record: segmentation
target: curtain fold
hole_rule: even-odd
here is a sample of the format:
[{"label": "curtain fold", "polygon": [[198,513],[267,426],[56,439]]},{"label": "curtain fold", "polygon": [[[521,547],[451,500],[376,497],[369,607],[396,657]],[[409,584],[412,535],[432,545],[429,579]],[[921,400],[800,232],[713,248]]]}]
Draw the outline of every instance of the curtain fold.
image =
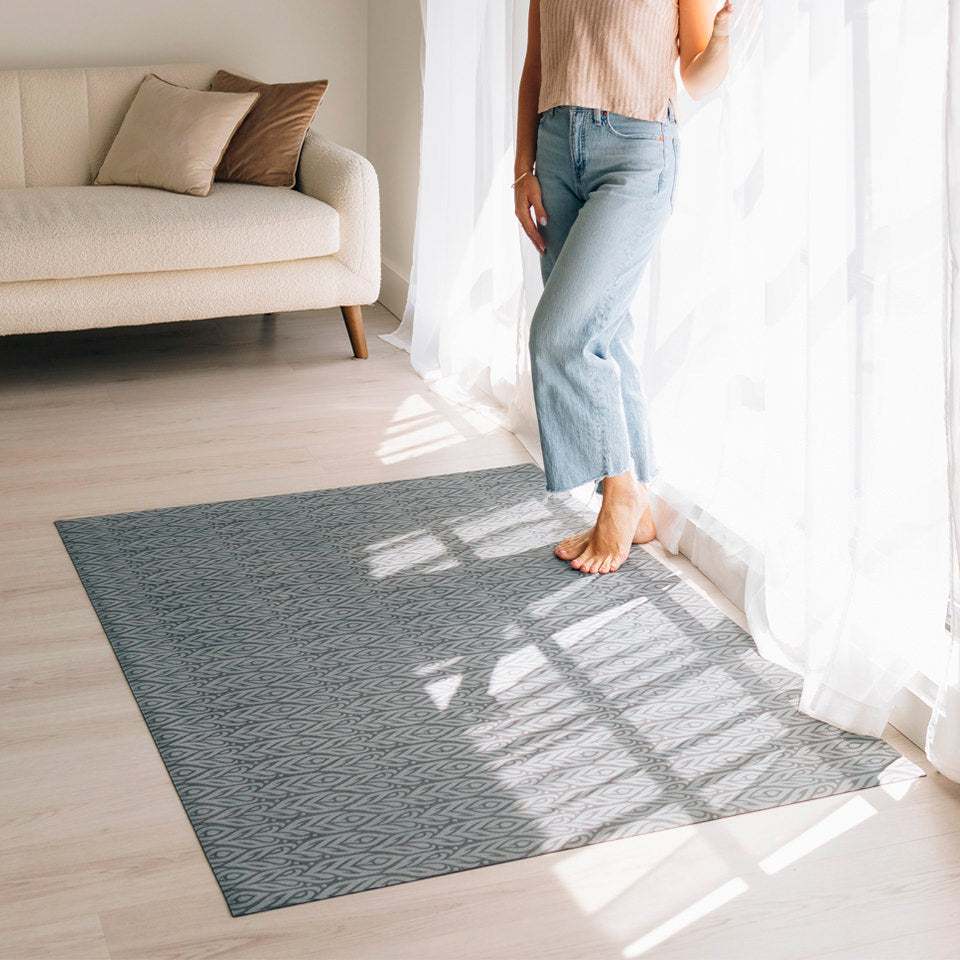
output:
[{"label": "curtain fold", "polygon": [[527,0],[420,0],[425,37],[420,181],[410,290],[400,328],[383,338],[410,352],[413,368],[443,395],[481,411],[514,433],[540,457],[526,344],[530,318],[540,290],[538,255],[528,242],[522,245],[513,211],[512,192],[517,93],[525,51]]},{"label": "curtain fold", "polygon": [[950,0],[948,85],[946,103],[946,207],[948,244],[947,255],[947,304],[944,314],[944,370],[950,514],[951,564],[951,602],[948,615],[951,631],[950,649],[927,735],[926,750],[928,757],[940,771],[954,780],[960,781],[960,0]]},{"label": "curtain fold", "polygon": [[[732,29],[730,76],[717,92],[697,103],[681,92],[677,105],[681,141],[677,205],[634,301],[642,369],[662,472],[650,487],[661,544],[670,552],[682,551],[743,609],[760,653],[804,676],[800,710],[845,729],[880,736],[899,691],[921,679],[941,686],[926,749],[941,771],[960,780],[960,624],[944,631],[944,602],[960,590],[958,515],[958,363],[957,252],[960,248],[960,32],[957,1],[895,0],[740,0]],[[425,41],[422,159],[413,277],[403,323],[390,340],[410,350],[413,366],[443,394],[483,410],[517,434],[539,460],[526,346],[528,322],[541,290],[536,254],[514,219],[511,192],[517,86],[525,47],[527,0],[423,0]]]}]

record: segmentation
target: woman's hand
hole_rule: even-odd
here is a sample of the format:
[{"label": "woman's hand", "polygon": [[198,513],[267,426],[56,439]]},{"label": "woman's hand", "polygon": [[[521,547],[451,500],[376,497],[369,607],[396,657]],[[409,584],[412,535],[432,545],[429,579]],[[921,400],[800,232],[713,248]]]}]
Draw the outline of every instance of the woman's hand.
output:
[{"label": "woman's hand", "polygon": [[515,207],[515,213],[527,235],[534,244],[542,256],[545,251],[545,244],[537,225],[545,226],[547,222],[546,214],[543,208],[539,182],[533,173],[529,173],[514,185]]},{"label": "woman's hand", "polygon": [[723,7],[717,13],[714,19],[713,36],[724,37],[729,37],[729,21],[733,8],[730,0],[726,0]]}]

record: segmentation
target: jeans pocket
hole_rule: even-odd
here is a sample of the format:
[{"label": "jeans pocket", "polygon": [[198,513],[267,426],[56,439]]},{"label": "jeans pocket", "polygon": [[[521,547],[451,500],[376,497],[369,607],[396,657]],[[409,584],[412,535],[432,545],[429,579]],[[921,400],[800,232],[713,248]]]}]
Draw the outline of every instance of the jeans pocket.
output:
[{"label": "jeans pocket", "polygon": [[604,115],[604,121],[607,129],[614,135],[623,139],[642,140],[663,140],[663,130],[661,122],[641,119],[606,111]]}]

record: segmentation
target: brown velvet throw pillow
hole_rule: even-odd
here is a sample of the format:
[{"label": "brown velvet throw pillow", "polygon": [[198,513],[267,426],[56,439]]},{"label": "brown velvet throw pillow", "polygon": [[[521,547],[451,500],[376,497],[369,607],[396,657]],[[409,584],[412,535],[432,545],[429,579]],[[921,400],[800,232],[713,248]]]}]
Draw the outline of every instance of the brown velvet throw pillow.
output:
[{"label": "brown velvet throw pillow", "polygon": [[211,91],[235,93],[259,93],[259,98],[232,138],[216,172],[216,180],[261,184],[269,186],[294,187],[300,154],[307,130],[317,110],[328,85],[328,80],[271,84],[260,83],[220,69],[214,78]]}]

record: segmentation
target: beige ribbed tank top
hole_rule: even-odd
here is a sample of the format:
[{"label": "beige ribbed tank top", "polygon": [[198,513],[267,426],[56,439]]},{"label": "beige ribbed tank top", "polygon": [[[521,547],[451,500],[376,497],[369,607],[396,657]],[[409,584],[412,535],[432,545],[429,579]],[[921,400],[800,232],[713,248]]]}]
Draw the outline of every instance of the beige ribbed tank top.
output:
[{"label": "beige ribbed tank top", "polygon": [[553,106],[568,105],[603,109],[637,118],[662,121],[666,119],[668,97],[676,104],[675,63],[679,55],[679,25],[678,0],[540,0],[541,82],[538,111],[542,113]]}]

